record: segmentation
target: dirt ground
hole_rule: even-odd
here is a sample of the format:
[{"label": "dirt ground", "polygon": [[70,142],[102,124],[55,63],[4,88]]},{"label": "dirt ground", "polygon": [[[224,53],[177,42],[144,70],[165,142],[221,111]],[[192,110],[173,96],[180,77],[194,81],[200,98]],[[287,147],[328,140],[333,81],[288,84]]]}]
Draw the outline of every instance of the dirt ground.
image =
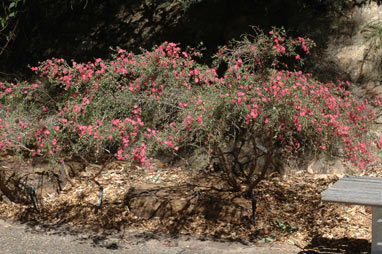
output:
[{"label": "dirt ground", "polygon": [[[293,171],[283,176],[275,174],[261,182],[255,191],[257,202],[255,224],[252,219],[252,202],[239,194],[231,191],[222,179],[221,172],[192,172],[156,161],[154,170],[143,169],[125,162],[112,162],[101,165],[90,164],[86,166],[76,162],[67,162],[65,168],[67,172],[65,177],[61,175],[61,167],[53,168],[46,164],[25,165],[12,156],[3,156],[0,160],[0,169],[3,173],[3,177],[8,184],[30,186],[36,186],[36,208],[31,201],[30,197],[26,191],[20,199],[20,203],[10,202],[6,197],[0,198],[0,217],[25,222],[36,222],[47,227],[58,225],[69,225],[72,231],[85,231],[108,235],[115,231],[134,230],[143,230],[156,233],[205,237],[244,243],[268,243],[293,245],[307,253],[368,253],[370,248],[371,234],[371,216],[369,207],[345,205],[321,202],[320,193],[342,176],[335,175],[310,175],[305,172]],[[381,176],[382,170],[376,169],[367,172],[368,175]],[[102,201],[99,199],[102,188]],[[61,179],[60,185],[56,179]]]},{"label": "dirt ground", "polygon": [[0,238],[1,254],[23,254],[27,253],[42,254],[86,254],[90,253],[99,254],[201,254],[280,254],[295,254],[300,253],[300,249],[294,246],[274,243],[265,243],[261,244],[251,243],[242,243],[235,241],[211,239],[187,235],[174,235],[135,230],[115,232],[114,234],[108,235],[92,234],[88,232],[78,232],[74,233],[69,229],[67,225],[57,225],[53,227],[47,227],[38,223],[29,222],[24,224],[4,221],[0,220]]}]

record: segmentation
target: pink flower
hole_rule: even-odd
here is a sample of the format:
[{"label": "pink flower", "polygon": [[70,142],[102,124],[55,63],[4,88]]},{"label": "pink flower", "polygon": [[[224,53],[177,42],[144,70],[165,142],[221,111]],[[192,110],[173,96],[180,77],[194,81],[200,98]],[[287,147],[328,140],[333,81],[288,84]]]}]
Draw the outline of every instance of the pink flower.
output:
[{"label": "pink flower", "polygon": [[78,114],[81,112],[81,107],[80,107],[76,105],[73,107],[73,111]]}]

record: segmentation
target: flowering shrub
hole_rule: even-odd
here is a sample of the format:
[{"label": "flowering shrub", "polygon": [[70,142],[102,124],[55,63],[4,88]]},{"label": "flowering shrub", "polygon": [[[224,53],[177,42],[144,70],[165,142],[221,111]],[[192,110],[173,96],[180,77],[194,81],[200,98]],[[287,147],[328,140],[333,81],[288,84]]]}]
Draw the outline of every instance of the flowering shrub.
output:
[{"label": "flowering shrub", "polygon": [[149,163],[146,153],[148,140],[152,141],[150,147],[154,149],[158,145],[164,145],[176,150],[175,143],[171,140],[162,139],[157,129],[163,130],[165,125],[181,111],[181,100],[185,101],[193,95],[189,79],[195,64],[187,53],[182,51],[172,43],[165,43],[152,51],[136,55],[120,50],[114,55],[112,60],[106,62],[97,58],[94,63],[80,64],[74,62],[70,65],[62,59],[50,59],[31,69],[39,75],[40,81],[32,83],[27,82],[15,83],[0,83],[1,104],[0,109],[0,132],[1,138],[0,149],[22,151],[33,157],[47,155],[56,160],[78,156],[99,159],[108,155],[114,155],[120,160],[132,159],[148,167]]},{"label": "flowering shrub", "polygon": [[347,90],[348,83],[343,82],[323,84],[313,79],[311,75],[296,71],[291,71],[289,66],[297,66],[301,63],[303,55],[308,54],[313,42],[301,37],[294,39],[287,38],[283,29],[275,29],[268,35],[258,32],[257,36],[244,38],[220,49],[216,56],[216,63],[226,61],[228,68],[221,78],[216,73],[217,66],[209,67],[193,61],[200,53],[194,50],[183,51],[173,43],[166,42],[150,51],[144,51],[140,54],[128,53],[120,49],[107,62],[99,58],[90,63],[68,63],[61,59],[50,59],[33,68],[39,78],[37,82],[0,83],[0,149],[7,151],[12,150],[22,152],[27,156],[45,156],[57,160],[79,157],[85,159],[103,159],[108,156],[114,156],[119,160],[131,160],[145,166],[150,166],[149,154],[154,157],[155,152],[165,150],[186,158],[193,153],[202,151],[210,157],[217,159],[217,163],[224,171],[229,183],[238,190],[242,182],[246,183],[248,193],[260,181],[271,166],[273,156],[281,156],[287,159],[293,156],[298,156],[307,148],[339,155],[362,168],[377,160],[373,148],[379,149],[382,140],[373,139],[369,131],[375,118],[368,101],[358,102]]}]

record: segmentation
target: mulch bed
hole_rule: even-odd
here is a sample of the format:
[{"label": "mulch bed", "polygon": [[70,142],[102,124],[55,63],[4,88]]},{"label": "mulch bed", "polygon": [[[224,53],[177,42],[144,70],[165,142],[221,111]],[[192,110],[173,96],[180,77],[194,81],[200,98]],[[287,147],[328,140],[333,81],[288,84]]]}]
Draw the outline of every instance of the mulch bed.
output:
[{"label": "mulch bed", "polygon": [[[341,177],[336,175],[313,175],[303,172],[291,172],[285,176],[275,175],[262,181],[256,189],[257,204],[256,217],[256,224],[252,224],[252,202],[228,190],[219,172],[199,173],[192,172],[176,167],[170,167],[157,161],[157,168],[153,171],[133,166],[126,162],[111,162],[100,172],[100,166],[91,165],[70,180],[58,194],[53,187],[37,189],[40,213],[37,213],[31,204],[16,204],[0,200],[0,217],[23,221],[37,221],[45,225],[70,224],[77,230],[91,230],[97,232],[104,232],[116,230],[135,229],[176,234],[190,234],[225,239],[256,242],[281,242],[295,245],[303,249],[311,249],[311,253],[318,253],[318,248],[336,248],[343,251],[349,248],[355,248],[352,243],[362,249],[369,248],[371,236],[371,217],[370,208],[361,206],[350,206],[321,202],[320,192],[326,189]],[[368,175],[381,176],[381,170],[368,171]],[[103,187],[102,205],[99,206],[99,188]],[[0,167],[6,168],[7,160],[3,159]],[[37,166],[30,170],[39,172],[43,170]]]}]

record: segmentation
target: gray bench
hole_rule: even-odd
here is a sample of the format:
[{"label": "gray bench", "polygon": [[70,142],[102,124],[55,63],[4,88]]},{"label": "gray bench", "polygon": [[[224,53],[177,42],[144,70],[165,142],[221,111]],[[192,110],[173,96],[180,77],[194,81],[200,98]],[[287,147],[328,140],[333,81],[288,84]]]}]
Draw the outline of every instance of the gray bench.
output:
[{"label": "gray bench", "polygon": [[372,206],[372,243],[371,254],[382,254],[382,178],[371,177],[363,176],[359,177],[353,176],[345,176],[326,190],[321,193],[323,201],[361,205]]}]

